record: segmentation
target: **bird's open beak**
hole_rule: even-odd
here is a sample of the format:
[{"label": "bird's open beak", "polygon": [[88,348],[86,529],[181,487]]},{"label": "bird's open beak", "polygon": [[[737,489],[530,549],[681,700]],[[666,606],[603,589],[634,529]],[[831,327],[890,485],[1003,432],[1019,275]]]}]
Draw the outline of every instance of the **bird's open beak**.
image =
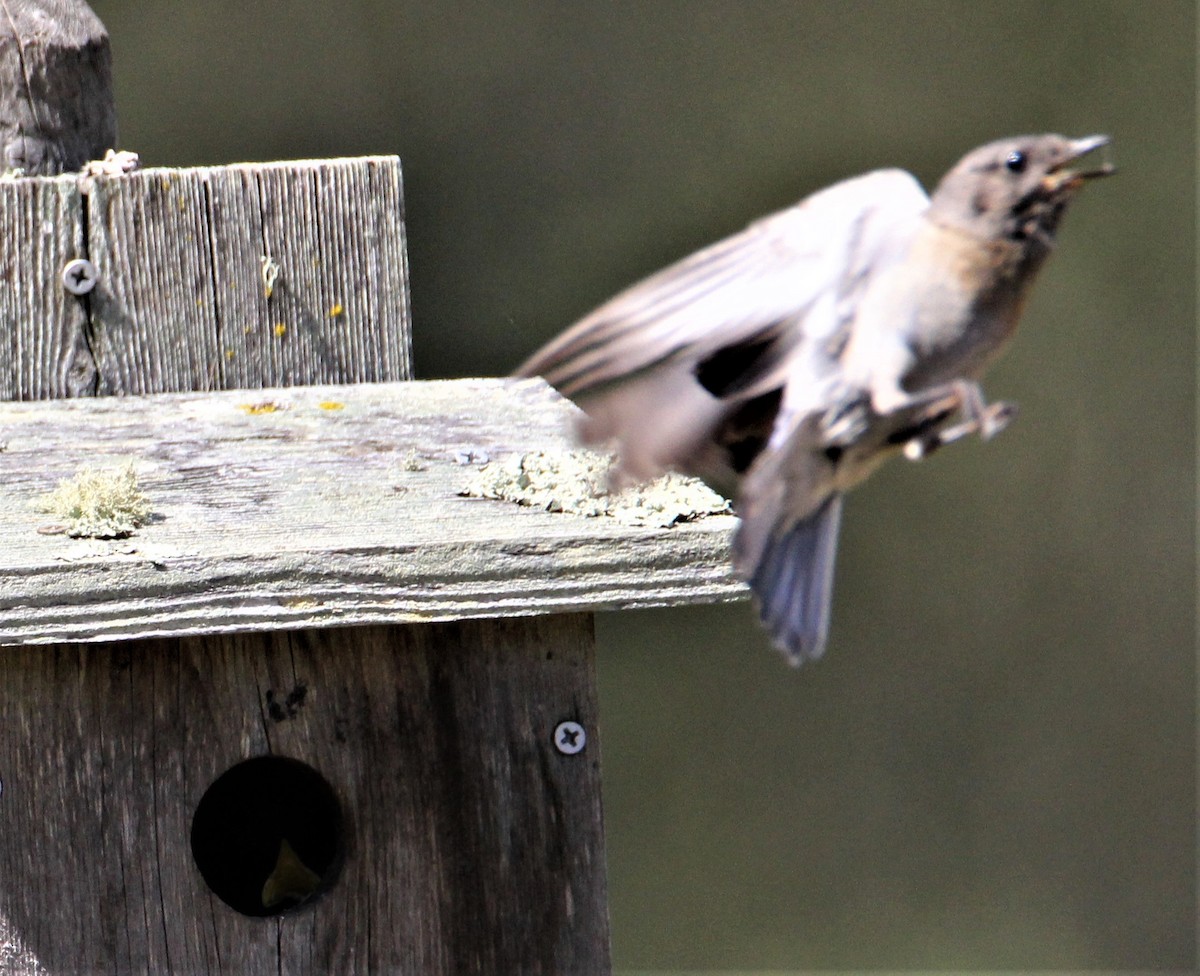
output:
[{"label": "bird's open beak", "polygon": [[1060,163],[1051,170],[1045,179],[1050,185],[1046,188],[1055,191],[1063,188],[1076,189],[1089,179],[1110,175],[1116,171],[1115,166],[1106,158],[1097,167],[1090,169],[1073,169],[1070,165],[1098,149],[1108,146],[1111,140],[1107,135],[1094,135],[1071,141],[1068,153]]}]

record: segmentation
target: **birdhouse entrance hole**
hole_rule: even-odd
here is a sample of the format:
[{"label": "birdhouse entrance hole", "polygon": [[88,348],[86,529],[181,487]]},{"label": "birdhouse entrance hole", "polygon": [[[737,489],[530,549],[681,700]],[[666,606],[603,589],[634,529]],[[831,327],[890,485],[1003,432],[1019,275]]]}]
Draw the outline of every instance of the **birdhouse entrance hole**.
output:
[{"label": "birdhouse entrance hole", "polygon": [[196,865],[208,886],[229,906],[247,916],[273,916],[291,912],[331,886],[342,861],[342,821],[339,803],[329,783],[313,768],[297,760],[264,755],[237,764],[216,779],[201,798],[192,821],[191,846]]}]

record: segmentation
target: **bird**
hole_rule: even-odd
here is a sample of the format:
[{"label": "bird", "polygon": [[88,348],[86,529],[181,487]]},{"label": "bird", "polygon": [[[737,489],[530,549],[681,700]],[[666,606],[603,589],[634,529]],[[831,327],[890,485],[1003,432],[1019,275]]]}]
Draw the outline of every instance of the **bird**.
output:
[{"label": "bird", "polygon": [[614,449],[613,487],[649,480],[669,470],[699,477],[733,500],[740,521],[732,542],[732,566],[749,583],[763,626],[792,665],[820,659],[828,642],[837,540],[844,496],[887,459],[902,453],[914,461],[970,434],[989,440],[1014,418],[1015,404],[985,401],[979,379],[1011,339],[1036,275],[1053,249],[1062,214],[1084,184],[1116,171],[1108,159],[1088,165],[1110,137],[1043,134],[1000,139],[966,153],[928,195],[914,176],[900,169],[881,169],[831,185],[666,268],[615,296],[531,356],[514,375],[542,378],[583,409],[577,435],[584,444]]},{"label": "bird", "polygon": [[261,895],[262,906],[268,910],[294,907],[308,900],[321,886],[321,876],[304,863],[286,838],[281,838],[276,861],[262,888]]}]

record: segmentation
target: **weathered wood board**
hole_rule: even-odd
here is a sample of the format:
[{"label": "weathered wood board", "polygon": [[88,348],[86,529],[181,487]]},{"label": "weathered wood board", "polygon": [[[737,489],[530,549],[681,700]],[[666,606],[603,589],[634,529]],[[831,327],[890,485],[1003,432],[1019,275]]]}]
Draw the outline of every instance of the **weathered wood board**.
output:
[{"label": "weathered wood board", "polygon": [[[401,170],[395,156],[175,169],[146,169],[119,176],[35,178],[0,181],[0,235],[7,242],[0,259],[0,400],[403,380],[411,377],[411,335]],[[68,261],[85,257],[94,266],[96,285],[83,296],[67,293],[60,278]]]},{"label": "weathered wood board", "polygon": [[[574,408],[539,380],[465,380],[66,400],[0,405],[0,644],[88,640],[522,615],[737,599],[746,592],[729,567],[728,545],[736,520],[728,514],[662,529],[640,527],[458,495],[485,455],[492,464],[531,449],[568,451]],[[100,540],[41,534],[53,520],[33,503],[84,464],[113,467],[131,458],[152,506],[152,520],[126,540]]]},{"label": "weathered wood board", "polygon": [[91,390],[95,372],[87,345],[87,308],[61,285],[60,275],[67,261],[85,252],[81,214],[82,198],[75,177],[0,180],[0,234],[7,245],[0,247],[0,399],[39,399],[80,394]]},{"label": "weathered wood board", "polygon": [[[608,927],[591,618],[579,614],[416,626],[378,627],[0,649],[0,780],[0,926],[14,942],[0,949],[0,972],[13,975],[114,973],[195,976],[221,973],[364,974],[595,974],[608,972]],[[245,757],[268,754],[304,761],[326,777],[342,804],[346,850],[338,878],[320,898],[281,918],[248,917],[230,909],[207,888],[192,858],[188,835],[197,803],[212,780]],[[577,755],[563,755],[553,745],[554,729],[565,719],[585,726],[587,746]],[[268,706],[290,695],[297,705],[282,711]]]}]

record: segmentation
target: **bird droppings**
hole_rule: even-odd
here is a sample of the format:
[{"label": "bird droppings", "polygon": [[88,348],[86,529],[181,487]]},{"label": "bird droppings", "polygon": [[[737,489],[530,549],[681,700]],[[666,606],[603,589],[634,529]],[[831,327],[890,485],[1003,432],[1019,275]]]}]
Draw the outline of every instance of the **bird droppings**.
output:
[{"label": "bird droppings", "polygon": [[62,520],[61,532],[76,538],[85,537],[106,539],[127,537],[145,522],[150,512],[148,500],[138,485],[133,463],[131,461],[121,468],[104,470],[90,467],[82,467],[73,478],[62,480],[54,491],[38,500],[35,507]]},{"label": "bird droppings", "polygon": [[590,517],[612,517],[624,524],[664,527],[713,515],[732,514],[732,503],[698,480],[672,473],[648,483],[616,492],[610,490],[610,474],[614,461],[613,456],[584,450],[553,452],[530,452],[487,464],[478,470],[460,492],[463,496],[502,500],[551,512],[562,512]]}]

